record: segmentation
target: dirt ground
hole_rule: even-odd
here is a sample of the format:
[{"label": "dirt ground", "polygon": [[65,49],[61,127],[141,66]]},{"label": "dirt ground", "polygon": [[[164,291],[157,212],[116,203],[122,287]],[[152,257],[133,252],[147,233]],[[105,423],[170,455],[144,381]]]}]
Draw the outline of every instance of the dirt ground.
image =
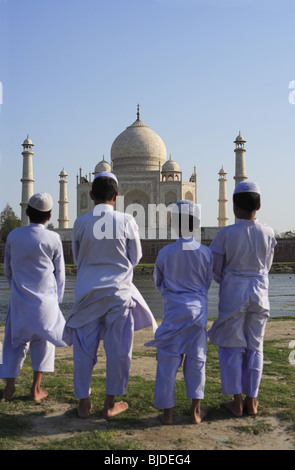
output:
[{"label": "dirt ground", "polygon": [[[286,429],[286,425],[281,423],[275,416],[263,416],[235,418],[229,414],[227,419],[219,420],[211,420],[209,413],[200,425],[191,425],[187,416],[176,417],[173,426],[162,426],[158,418],[158,412],[156,409],[153,414],[144,416],[140,427],[136,428],[132,427],[120,432],[120,441],[135,441],[141,444],[143,449],[150,450],[250,450],[295,450],[295,437],[289,434]],[[46,442],[50,439],[63,439],[73,436],[77,433],[89,430],[103,430],[108,428],[108,424],[105,420],[94,415],[86,419],[80,419],[72,413],[65,413],[73,407],[50,402],[50,412],[43,416],[33,418],[29,436],[31,441]],[[283,347],[288,347],[290,342],[295,339],[295,320],[273,321],[268,322],[265,339],[267,340],[274,339],[279,340]],[[131,375],[144,377],[151,380],[155,379],[156,363],[154,358],[144,357],[134,355],[132,363]],[[153,337],[152,329],[148,328],[135,333],[134,352],[147,351],[143,344]],[[256,435],[238,430],[239,426],[255,426],[263,422],[267,430]],[[56,358],[71,354],[70,348],[56,348]],[[0,340],[3,341],[3,332],[4,328],[0,328]]]}]

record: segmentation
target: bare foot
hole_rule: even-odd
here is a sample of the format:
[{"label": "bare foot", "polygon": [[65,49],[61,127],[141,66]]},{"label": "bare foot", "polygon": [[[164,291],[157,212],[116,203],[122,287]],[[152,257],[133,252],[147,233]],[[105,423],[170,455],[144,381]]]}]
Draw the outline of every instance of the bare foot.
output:
[{"label": "bare foot", "polygon": [[158,417],[162,424],[165,425],[172,425],[173,423],[173,408],[169,408],[171,409],[164,409],[164,410],[163,414],[159,415]]},{"label": "bare foot", "polygon": [[47,391],[42,389],[36,390],[32,389],[31,392],[31,399],[37,402],[41,401],[41,400],[46,398],[48,396],[48,392]]},{"label": "bare foot", "polygon": [[15,391],[15,384],[14,380],[7,379],[5,388],[4,389],[2,393],[2,398],[6,401],[11,401]]},{"label": "bare foot", "polygon": [[225,402],[224,401],[224,405],[234,416],[239,417],[243,416],[243,404],[238,401],[234,399],[233,399]]},{"label": "bare foot", "polygon": [[202,420],[206,417],[207,413],[207,411],[203,409],[199,409],[201,410],[199,411],[193,408],[192,406],[190,410],[191,423],[194,424],[200,424]]},{"label": "bare foot", "polygon": [[247,396],[244,401],[245,408],[248,415],[256,415],[258,411],[258,402],[257,398],[253,397],[249,397]]},{"label": "bare foot", "polygon": [[38,371],[34,371],[33,379],[33,383],[31,389],[31,399],[37,402],[38,402],[47,397],[49,393],[41,388],[42,372]]},{"label": "bare foot", "polygon": [[85,418],[89,416],[90,414],[92,409],[92,405],[91,401],[89,397],[88,397],[84,399],[81,399],[77,408],[78,414],[80,418]]},{"label": "bare foot", "polygon": [[121,401],[119,402],[115,402],[111,405],[107,405],[106,403],[102,414],[104,418],[109,418],[111,417],[119,414],[122,413],[128,409],[128,404],[125,402]]}]

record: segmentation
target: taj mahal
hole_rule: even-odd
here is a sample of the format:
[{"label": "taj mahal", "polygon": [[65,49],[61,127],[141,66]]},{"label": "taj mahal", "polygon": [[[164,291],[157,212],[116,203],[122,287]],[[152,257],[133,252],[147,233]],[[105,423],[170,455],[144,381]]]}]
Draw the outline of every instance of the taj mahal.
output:
[{"label": "taj mahal", "polygon": [[[163,203],[166,207],[179,200],[188,200],[198,203],[198,190],[196,166],[192,167],[192,172],[188,181],[184,181],[181,168],[170,156],[167,158],[166,146],[161,137],[148,126],[142,122],[138,105],[136,120],[115,138],[110,150],[110,163],[103,158],[95,167],[93,171],[82,175],[82,167],[76,177],[77,217],[93,209],[93,202],[89,195],[93,179],[97,174],[103,171],[110,171],[115,174],[119,182],[119,195],[123,197],[123,205],[115,209],[124,211],[131,205],[139,205],[144,208],[144,212],[148,215],[148,205],[153,204],[158,205]],[[21,205],[21,224],[26,226],[29,222],[25,212],[29,198],[33,195],[33,154],[33,143],[28,136],[23,143],[23,161]],[[67,186],[67,173],[63,168],[59,175],[59,209],[58,226],[55,230],[59,233],[63,241],[70,241],[72,229],[69,228]],[[201,237],[211,240],[219,228],[228,225],[228,203],[226,187],[227,177],[226,170],[222,167],[218,173],[219,195],[217,203],[217,225],[211,229],[211,233]],[[236,184],[247,179],[245,164],[245,140],[240,132],[235,141],[235,174],[234,179]],[[156,230],[155,240],[160,239],[159,234]],[[202,231],[206,232],[206,228],[202,227]]]}]

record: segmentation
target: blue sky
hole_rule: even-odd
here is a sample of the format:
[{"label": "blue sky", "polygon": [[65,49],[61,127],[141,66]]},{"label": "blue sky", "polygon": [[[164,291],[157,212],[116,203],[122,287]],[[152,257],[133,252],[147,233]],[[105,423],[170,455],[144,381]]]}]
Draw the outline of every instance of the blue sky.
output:
[{"label": "blue sky", "polygon": [[293,203],[295,166],[294,130],[295,126],[295,104],[291,103],[289,83],[295,79],[294,40],[294,2],[289,0],[7,0],[0,0],[0,78],[3,94],[0,110],[0,161],[1,167],[0,212],[8,202],[20,217],[22,157],[22,144],[28,133],[34,144],[34,191],[49,191],[54,199],[53,223],[57,227],[59,186],[59,173],[64,167],[68,174],[68,187],[70,227],[76,218],[76,176],[82,166],[82,174],[88,174],[103,157],[109,161],[112,141],[136,119],[136,109],[139,102],[142,121],[160,135],[173,159],[179,163],[186,181],[196,165],[198,177],[198,201],[202,207],[202,226],[216,226],[218,213],[218,172],[223,165],[228,174],[229,216],[232,223],[231,195],[234,187],[235,147],[233,142],[240,131],[246,140],[246,170],[248,178],[258,181],[262,191],[262,207],[258,216],[261,221],[270,225],[278,232],[295,230]]}]

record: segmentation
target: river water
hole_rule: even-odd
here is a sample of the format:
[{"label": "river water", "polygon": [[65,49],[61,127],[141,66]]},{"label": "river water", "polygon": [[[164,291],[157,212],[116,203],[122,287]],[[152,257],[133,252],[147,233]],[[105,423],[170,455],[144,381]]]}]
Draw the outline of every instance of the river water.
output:
[{"label": "river water", "polygon": [[[295,317],[295,274],[270,274],[269,278],[270,317],[289,316]],[[134,282],[144,297],[155,317],[158,320],[162,318],[162,301],[160,293],[155,289],[153,280],[149,279],[134,280]],[[73,304],[75,276],[68,276],[66,283],[65,293],[61,309],[66,319],[71,310]],[[9,288],[4,276],[0,276],[0,321],[5,321],[9,296]],[[218,305],[218,285],[213,281],[208,293],[208,317],[216,317]]]}]

